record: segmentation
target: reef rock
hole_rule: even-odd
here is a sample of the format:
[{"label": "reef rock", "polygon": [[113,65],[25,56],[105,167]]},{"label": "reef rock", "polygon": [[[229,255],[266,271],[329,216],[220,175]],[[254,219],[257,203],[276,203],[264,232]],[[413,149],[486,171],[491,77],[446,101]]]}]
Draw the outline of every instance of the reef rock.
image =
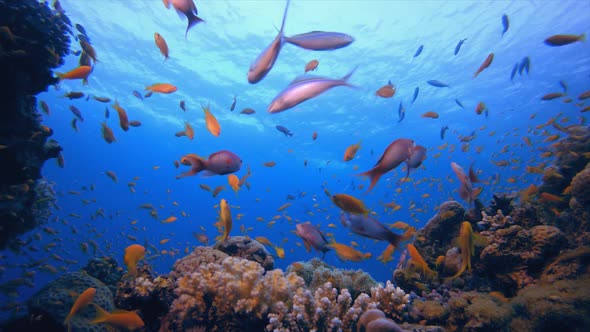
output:
[{"label": "reef rock", "polygon": [[113,258],[108,256],[103,256],[105,257],[92,258],[88,263],[82,270],[91,276],[99,280],[109,287],[114,295],[117,289],[117,284],[121,278],[123,274],[122,269],[118,265],[117,261]]},{"label": "reef rock", "polygon": [[181,277],[194,271],[198,270],[199,266],[208,264],[209,263],[220,263],[226,258],[230,256],[218,250],[214,249],[210,247],[204,247],[200,246],[195,248],[193,252],[186,256],[178,260],[174,264],[173,269],[170,274],[172,279],[176,279]]},{"label": "reef rock", "polygon": [[490,245],[484,248],[480,256],[483,264],[492,278],[493,283],[498,283],[494,288],[503,290],[505,294],[512,294],[534,281],[533,277],[539,276],[545,264],[568,244],[564,235],[557,227],[541,225],[526,230],[516,224],[508,228],[487,233]]},{"label": "reef rock", "polygon": [[248,237],[240,236],[233,236],[223,242],[218,242],[212,247],[215,249],[225,253],[230,256],[244,258],[259,263],[267,271],[274,269],[274,259],[262,244],[255,240]]},{"label": "reef rock", "polygon": [[587,208],[590,208],[590,164],[587,164],[585,169],[575,175],[571,182],[571,193],[573,197],[578,203]]},{"label": "reef rock", "polygon": [[[45,286],[45,287],[32,296],[28,302],[29,312],[34,317],[40,316],[49,317],[58,324],[63,324],[65,319],[78,296],[89,287],[93,287],[97,290],[93,302],[110,313],[114,308],[113,297],[111,292],[107,286],[98,280],[84,273],[76,272],[66,274]],[[72,330],[77,331],[107,332],[109,329],[105,324],[89,324],[90,321],[96,317],[95,309],[91,306],[87,306],[72,317],[71,322]]]},{"label": "reef rock", "polygon": [[42,91],[46,91],[48,86],[57,82],[51,71],[63,63],[63,58],[69,51],[69,38],[66,34],[68,27],[65,22],[70,22],[63,13],[54,14],[48,6],[36,0],[20,0],[18,1],[0,1],[0,22],[2,22],[2,32],[0,36],[0,71],[6,83],[0,90],[0,98],[2,102],[0,128],[0,249],[4,248],[11,242],[16,243],[17,236],[47,221],[48,211],[53,201],[54,192],[46,191],[47,185],[38,181],[41,177],[41,168],[47,159],[57,157],[61,149],[55,140],[47,140],[53,133],[51,129],[40,124],[40,116],[36,109],[37,101],[34,95]]},{"label": "reef rock", "polygon": [[455,201],[447,201],[440,205],[438,213],[432,218],[428,222],[423,228],[417,231],[414,244],[423,257],[431,266],[434,265],[436,258],[441,255],[445,255],[446,251],[452,246],[452,242],[459,234],[460,225],[464,220],[465,210],[461,204]]}]

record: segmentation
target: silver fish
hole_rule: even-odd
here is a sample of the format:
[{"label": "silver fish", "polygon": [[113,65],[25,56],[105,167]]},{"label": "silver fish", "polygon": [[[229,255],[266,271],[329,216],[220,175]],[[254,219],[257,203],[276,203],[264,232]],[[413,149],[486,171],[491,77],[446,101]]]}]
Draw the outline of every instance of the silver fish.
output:
[{"label": "silver fish", "polygon": [[333,79],[321,77],[307,76],[302,76],[297,78],[286,88],[276,96],[268,107],[267,112],[272,113],[276,113],[284,111],[293,107],[307,100],[317,96],[326,91],[334,87],[343,86],[355,87],[347,82],[356,69],[356,68],[341,79]]},{"label": "silver fish", "polygon": [[333,50],[345,47],[353,42],[354,38],[348,34],[336,32],[314,31],[305,33],[289,37],[285,37],[285,42],[286,42],[305,49],[319,51]]},{"label": "silver fish", "polygon": [[386,241],[393,245],[394,247],[398,247],[399,243],[403,240],[402,236],[392,232],[380,222],[370,217],[366,216],[347,213],[341,213],[341,218],[340,218],[342,225],[346,227],[356,234],[372,239]]},{"label": "silver fish", "polygon": [[290,0],[287,0],[282,22],[281,27],[278,34],[272,42],[258,57],[252,65],[251,65],[247,74],[248,82],[252,84],[255,84],[261,81],[271,70],[278,57],[283,44],[284,44],[284,34],[283,32]]}]

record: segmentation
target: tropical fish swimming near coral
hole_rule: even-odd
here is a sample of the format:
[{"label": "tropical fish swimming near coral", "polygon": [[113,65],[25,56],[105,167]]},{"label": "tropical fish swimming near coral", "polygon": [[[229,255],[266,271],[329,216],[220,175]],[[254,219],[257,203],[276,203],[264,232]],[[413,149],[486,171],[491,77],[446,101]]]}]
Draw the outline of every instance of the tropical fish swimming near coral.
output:
[{"label": "tropical fish swimming near coral", "polygon": [[319,51],[333,50],[345,47],[353,42],[354,38],[348,34],[336,32],[314,31],[305,33],[288,37],[284,37],[284,41],[286,42],[305,49]]},{"label": "tropical fish swimming near coral", "polygon": [[157,32],[154,33],[154,38],[156,46],[158,47],[161,53],[164,57],[164,61],[166,61],[169,57],[169,49],[167,44],[164,38]]},{"label": "tropical fish swimming near coral", "polygon": [[396,91],[396,90],[395,86],[390,82],[392,81],[388,81],[388,84],[385,85],[380,88],[376,91],[375,95],[384,98],[390,98],[394,96]]},{"label": "tropical fish swimming near coral", "polygon": [[204,110],[205,120],[206,126],[209,132],[214,136],[219,136],[221,131],[220,125],[215,116],[211,113],[210,109],[210,105],[209,104],[206,106],[202,106],[203,112]]},{"label": "tropical fish swimming near coral", "polygon": [[289,129],[285,127],[280,125],[276,125],[275,127],[278,131],[282,133],[286,136],[289,137],[293,136],[293,134]]},{"label": "tropical fish swimming near coral", "polygon": [[146,87],[145,89],[150,91],[155,92],[166,94],[169,94],[177,91],[177,87],[171,84],[167,83],[156,83]]},{"label": "tropical fish swimming near coral", "polygon": [[422,146],[418,145],[416,145],[415,147],[414,145],[410,158],[406,161],[407,167],[407,172],[406,179],[409,178],[410,171],[419,167],[426,158],[426,148]]},{"label": "tropical fish swimming near coral", "polygon": [[287,110],[332,88],[340,86],[345,86],[354,87],[348,83],[348,80],[355,70],[353,69],[352,71],[341,79],[333,79],[321,77],[303,76],[297,78],[286,88],[277,95],[270,104],[267,110],[270,113],[277,113]]},{"label": "tropical fish swimming near coral", "polygon": [[365,176],[369,176],[371,181],[368,191],[370,191],[376,184],[382,175],[390,171],[398,166],[403,162],[410,158],[414,145],[414,141],[410,139],[400,138],[391,143],[386,149],[379,160],[372,169],[358,175]]},{"label": "tropical fish swimming near coral", "polygon": [[282,21],[281,27],[276,37],[266,49],[262,51],[262,52],[250,67],[247,74],[248,82],[252,84],[255,84],[259,82],[270,72],[280,53],[284,40],[284,27],[290,1],[291,0],[287,0]]},{"label": "tropical fish swimming near coral", "polygon": [[472,227],[470,223],[465,220],[461,225],[459,235],[456,240],[456,244],[459,248],[461,252],[461,264],[459,269],[456,274],[447,279],[454,279],[460,276],[466,269],[471,273],[471,258],[475,253],[475,246],[485,246],[488,242],[486,238],[478,234],[474,233]]},{"label": "tropical fish swimming near coral", "polygon": [[74,303],[64,321],[64,325],[67,327],[68,331],[71,331],[71,318],[93,301],[94,297],[96,293],[96,288],[90,287],[83,292],[79,295]]},{"label": "tropical fish swimming near coral", "polygon": [[333,242],[327,245],[327,246],[334,249],[339,259],[343,261],[348,261],[359,262],[369,258],[373,255],[370,253],[363,253],[349,246],[339,243]]},{"label": "tropical fish swimming near coral", "polygon": [[90,324],[95,324],[104,323],[118,327],[125,328],[129,330],[133,330],[138,329],[144,326],[144,322],[138,315],[135,311],[117,310],[116,312],[110,313],[101,308],[100,306],[94,303],[91,303],[95,309],[97,314],[96,318],[91,321],[90,320]]},{"label": "tropical fish swimming near coral", "polygon": [[367,209],[362,201],[350,195],[346,194],[334,194],[331,198],[332,202],[338,207],[344,211],[355,214],[365,215],[366,217],[370,211]]},{"label": "tropical fish swimming near coral", "polygon": [[479,182],[471,166],[469,171],[469,175],[467,175],[461,166],[454,162],[450,163],[452,168],[458,178],[460,182],[459,194],[461,198],[465,200],[469,204],[475,201],[475,200],[482,190],[482,188],[473,189],[472,182]]},{"label": "tropical fish swimming near coral", "polygon": [[228,239],[233,225],[231,213],[229,205],[225,199],[221,199],[219,206],[220,210],[218,220],[215,224],[218,228],[223,229],[223,232],[219,239],[219,241],[223,243]]},{"label": "tropical fish swimming near coral", "polygon": [[403,236],[393,233],[385,226],[380,222],[368,216],[341,212],[340,218],[342,225],[346,227],[355,234],[375,240],[386,241],[397,248],[403,239]]},{"label": "tropical fish swimming near coral", "polygon": [[137,274],[137,265],[139,261],[145,257],[146,249],[142,245],[136,244],[132,244],[125,249],[124,258],[124,262],[128,270],[127,275],[134,276]]},{"label": "tropical fish swimming near coral", "polygon": [[185,177],[194,175],[202,171],[204,171],[205,176],[216,175],[223,175],[236,172],[240,170],[243,161],[233,152],[226,150],[221,150],[210,155],[207,160],[193,154],[189,154],[182,157],[180,161],[182,165],[191,166],[190,170],[181,174],[176,177],[178,179]]},{"label": "tropical fish swimming near coral", "polygon": [[360,146],[361,142],[359,141],[358,143],[350,145],[345,151],[343,159],[345,161],[349,161],[353,159],[356,155],[357,151],[359,150],[361,145]]},{"label": "tropical fish swimming near coral", "polygon": [[321,251],[324,254],[331,249],[327,248],[328,242],[325,237],[319,229],[311,224],[311,222],[302,223],[296,224],[296,234],[303,239],[305,249],[309,252],[313,246],[314,250]]}]

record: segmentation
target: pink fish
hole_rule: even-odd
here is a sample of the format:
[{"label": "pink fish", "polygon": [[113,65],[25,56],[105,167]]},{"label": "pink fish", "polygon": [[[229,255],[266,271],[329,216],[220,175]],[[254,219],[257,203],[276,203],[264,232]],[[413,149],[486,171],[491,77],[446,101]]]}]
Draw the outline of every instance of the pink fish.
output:
[{"label": "pink fish", "polygon": [[195,25],[201,22],[204,22],[204,20],[198,17],[198,11],[193,1],[194,0],[163,0],[164,4],[168,9],[172,5],[179,15],[184,15],[188,20],[188,25],[185,34],[185,39],[187,35],[190,28]]},{"label": "pink fish", "polygon": [[243,161],[233,152],[225,150],[221,150],[210,155],[207,160],[204,159],[194,154],[189,154],[182,157],[180,161],[183,165],[190,166],[190,170],[181,174],[176,177],[177,179],[194,175],[202,171],[205,176],[218,175],[223,175],[236,172],[240,170]]},{"label": "pink fish", "polygon": [[471,166],[469,170],[469,175],[467,175],[462,167],[453,161],[450,165],[458,178],[460,182],[459,193],[460,197],[466,201],[470,204],[475,201],[477,197],[481,192],[482,188],[478,188],[474,189],[472,183],[475,182],[479,182]]},{"label": "pink fish", "polygon": [[411,170],[414,169],[418,168],[426,158],[426,148],[422,146],[418,145],[414,146],[410,157],[406,162],[407,166],[407,173],[406,178],[408,178]]},{"label": "pink fish", "polygon": [[327,246],[328,242],[324,236],[319,229],[311,224],[311,222],[302,223],[296,224],[296,234],[303,239],[306,250],[309,252],[311,247],[318,251],[321,251],[325,255],[326,252],[330,250]]},{"label": "pink fish", "polygon": [[359,174],[361,176],[369,176],[371,180],[371,183],[368,190],[369,191],[374,187],[382,175],[390,171],[398,166],[403,162],[409,160],[411,157],[414,146],[414,141],[410,139],[400,138],[390,144],[374,167],[369,171]]}]

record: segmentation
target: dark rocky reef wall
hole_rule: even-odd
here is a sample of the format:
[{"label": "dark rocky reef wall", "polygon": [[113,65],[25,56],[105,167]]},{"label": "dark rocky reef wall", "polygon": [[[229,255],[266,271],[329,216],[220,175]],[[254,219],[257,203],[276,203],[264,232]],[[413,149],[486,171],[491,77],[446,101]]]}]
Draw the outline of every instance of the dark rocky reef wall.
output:
[{"label": "dark rocky reef wall", "polygon": [[36,108],[37,102],[35,95],[46,90],[50,85],[58,83],[51,70],[63,64],[63,58],[69,51],[69,38],[66,34],[69,29],[69,21],[64,13],[50,9],[46,4],[33,0],[0,0],[0,70],[3,78],[0,83],[0,250],[11,245],[18,245],[17,236],[46,221],[50,205],[54,200],[51,188],[41,177],[41,168],[47,159],[57,157],[62,149],[56,141],[49,139],[53,130],[40,124],[40,115]]}]

